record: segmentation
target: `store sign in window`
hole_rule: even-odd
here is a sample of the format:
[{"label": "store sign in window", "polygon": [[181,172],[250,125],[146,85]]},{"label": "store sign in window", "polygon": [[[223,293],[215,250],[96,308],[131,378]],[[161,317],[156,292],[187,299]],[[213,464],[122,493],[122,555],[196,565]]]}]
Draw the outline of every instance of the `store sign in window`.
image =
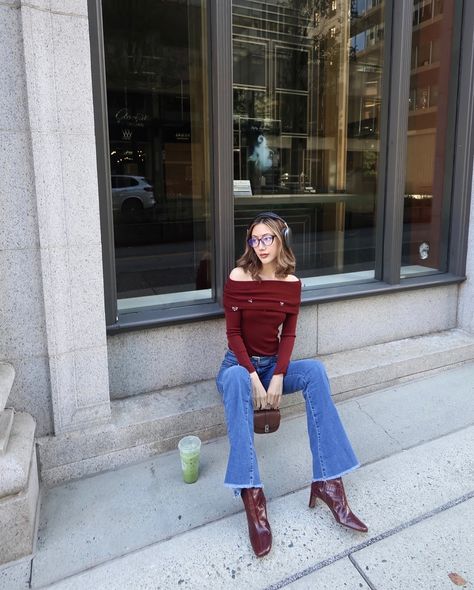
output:
[{"label": "store sign in window", "polygon": [[212,299],[212,258],[210,238],[210,181],[207,70],[206,1],[184,2],[177,0],[146,0],[136,3],[120,0],[102,0],[103,11],[108,117],[118,303],[119,310],[168,305],[176,305]]},{"label": "store sign in window", "polygon": [[281,3],[233,0],[234,120],[234,179],[251,184],[251,195],[235,192],[236,252],[240,252],[246,226],[254,214],[263,210],[274,210],[286,218],[293,230],[293,243],[298,262],[298,275],[303,278],[306,286],[373,279],[375,263],[376,202],[380,145],[382,70],[384,47],[384,3],[373,0],[322,2],[309,3],[292,0]]}]

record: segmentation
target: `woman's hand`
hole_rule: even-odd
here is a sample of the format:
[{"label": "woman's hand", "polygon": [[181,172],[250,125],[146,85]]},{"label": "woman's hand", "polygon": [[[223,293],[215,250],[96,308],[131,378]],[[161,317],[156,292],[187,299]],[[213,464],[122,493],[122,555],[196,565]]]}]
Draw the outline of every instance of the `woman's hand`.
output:
[{"label": "woman's hand", "polygon": [[265,409],[268,402],[267,397],[267,393],[261,382],[259,377],[256,371],[250,374],[252,386],[252,395],[253,399],[254,409]]},{"label": "woman's hand", "polygon": [[269,406],[276,409],[280,407],[281,400],[283,388],[283,374],[278,374],[272,376],[267,392],[267,401]]}]

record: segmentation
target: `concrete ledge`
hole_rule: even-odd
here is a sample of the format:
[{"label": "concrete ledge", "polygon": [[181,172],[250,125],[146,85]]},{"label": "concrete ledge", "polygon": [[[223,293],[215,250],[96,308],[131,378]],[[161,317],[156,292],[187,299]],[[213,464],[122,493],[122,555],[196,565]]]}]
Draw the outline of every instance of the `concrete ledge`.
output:
[{"label": "concrete ledge", "polygon": [[[118,400],[111,401],[112,418],[111,423],[53,437],[39,438],[39,451],[42,481],[45,485],[50,486],[144,459],[175,448],[180,437],[190,433],[198,434],[203,441],[225,434],[225,424],[221,402],[213,380],[188,385]],[[331,354],[320,358],[326,365],[336,401],[367,393],[428,372],[474,359],[474,337],[459,330],[448,331],[370,346],[355,350]],[[284,417],[305,412],[301,394],[286,397],[282,409]]]},{"label": "concrete ledge", "polygon": [[379,389],[384,385],[389,386],[406,377],[417,376],[423,373],[474,359],[474,336],[460,330],[450,330],[423,336],[419,336],[328,355],[322,358],[326,366],[331,380],[332,392],[337,401]]},{"label": "concrete ledge", "polygon": [[11,408],[0,411],[0,457],[5,455],[6,451],[8,447],[9,440],[14,419],[14,410]]},{"label": "concrete ledge", "polygon": [[4,409],[11,391],[12,386],[15,376],[15,372],[14,367],[7,363],[0,362],[0,413]]},{"label": "concrete ledge", "polygon": [[31,568],[31,559],[26,559],[7,566],[2,568],[0,565],[0,590],[30,590]]},{"label": "concrete ledge", "polygon": [[36,520],[39,494],[38,474],[35,450],[33,444],[30,450],[30,467],[28,471],[28,478],[26,486],[20,493],[0,499],[0,529],[2,533],[2,542],[0,546],[0,564],[5,564],[25,557],[32,554],[34,546],[37,526]]},{"label": "concrete ledge", "polygon": [[8,446],[7,451],[4,455],[0,456],[0,500],[6,497],[15,495],[26,489],[30,473],[31,455],[34,444],[35,422],[31,415],[24,413],[15,413]]}]

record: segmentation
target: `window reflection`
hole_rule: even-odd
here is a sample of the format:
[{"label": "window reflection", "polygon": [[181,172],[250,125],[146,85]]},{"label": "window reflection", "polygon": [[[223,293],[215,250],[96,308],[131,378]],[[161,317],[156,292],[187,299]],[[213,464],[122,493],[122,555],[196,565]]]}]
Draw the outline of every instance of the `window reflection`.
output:
[{"label": "window reflection", "polygon": [[446,242],[442,235],[442,214],[445,206],[444,187],[447,131],[449,120],[449,86],[451,74],[452,32],[455,0],[415,0],[413,18],[407,148],[406,179],[404,206],[404,228],[402,258],[402,277],[446,270]]},{"label": "window reflection", "polygon": [[259,210],[274,210],[284,216],[292,226],[300,276],[307,277],[305,284],[373,278],[375,262],[375,228],[384,27],[384,4],[375,0],[313,0],[305,3],[297,0],[273,1],[233,0],[234,82],[234,171],[235,189],[236,249],[239,250],[247,222]]},{"label": "window reflection", "polygon": [[208,120],[205,8],[204,1],[158,0],[143,0],[139,3],[122,0],[102,0],[103,11],[108,113],[117,286],[120,309],[194,301],[211,298],[211,271]]}]

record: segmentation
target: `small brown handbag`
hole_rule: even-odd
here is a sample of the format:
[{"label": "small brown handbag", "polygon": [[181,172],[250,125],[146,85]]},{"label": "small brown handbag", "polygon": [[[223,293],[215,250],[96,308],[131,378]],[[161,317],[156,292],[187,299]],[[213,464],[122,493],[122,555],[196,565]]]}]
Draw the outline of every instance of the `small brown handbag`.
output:
[{"label": "small brown handbag", "polygon": [[271,409],[254,410],[254,432],[258,434],[262,434],[275,432],[279,428],[281,416],[279,409],[275,409],[271,408]]}]

